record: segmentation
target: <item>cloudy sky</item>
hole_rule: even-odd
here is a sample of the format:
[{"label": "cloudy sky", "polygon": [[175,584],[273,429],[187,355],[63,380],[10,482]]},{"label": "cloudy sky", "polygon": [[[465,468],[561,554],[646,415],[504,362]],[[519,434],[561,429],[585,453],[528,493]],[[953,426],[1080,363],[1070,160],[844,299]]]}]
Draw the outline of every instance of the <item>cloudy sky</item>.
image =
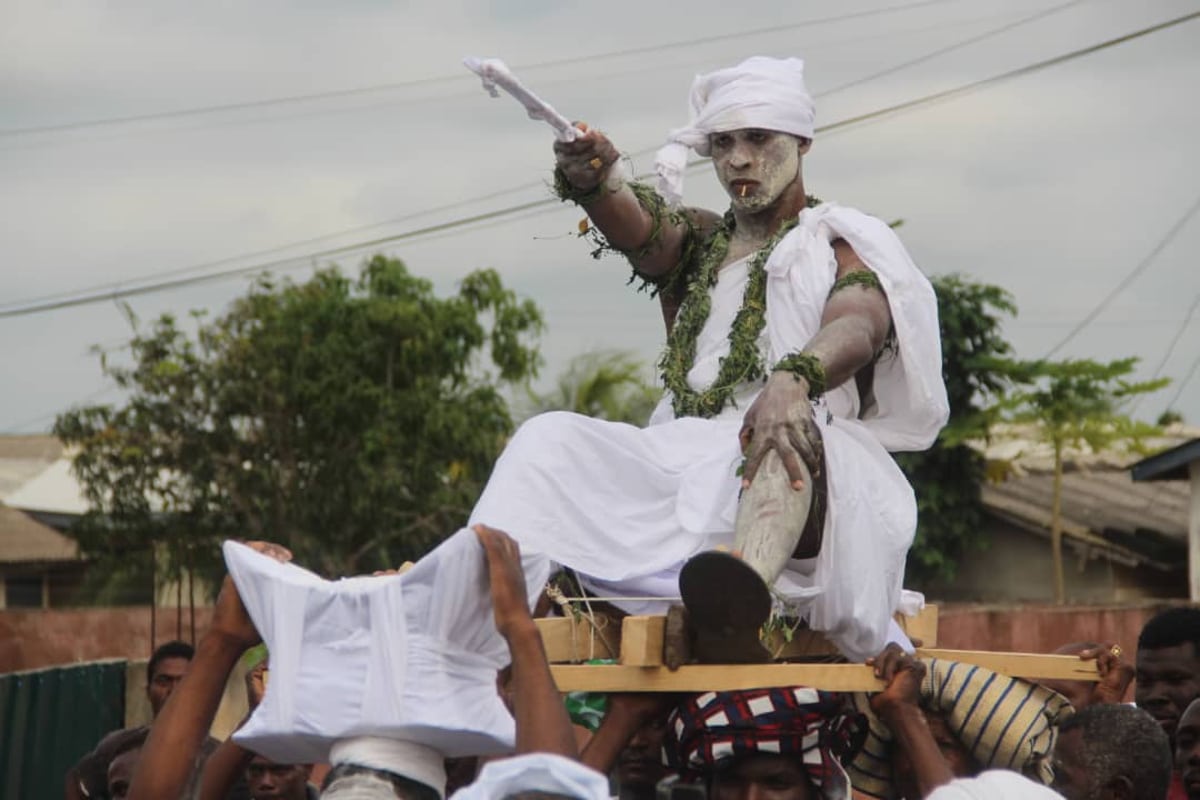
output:
[{"label": "cloudy sky", "polygon": [[[0,0],[0,432],[40,431],[74,403],[114,400],[90,347],[118,347],[130,329],[113,301],[4,317],[48,297],[109,291],[162,279],[272,262],[302,280],[323,251],[346,246],[337,263],[353,269],[366,251],[352,246],[542,199],[552,160],[549,129],[527,120],[512,101],[490,100],[459,64],[463,55],[501,56],[562,113],[603,128],[643,172],[666,130],[686,122],[686,94],[692,75],[757,54],[803,56],[822,125],[1004,73],[1198,11],[1200,0],[809,0],[803,2],[575,3],[558,0],[366,0],[233,3]],[[1118,46],[818,138],[804,168],[811,193],[904,221],[903,237],[920,265],[930,274],[959,271],[1010,290],[1021,310],[1006,332],[1023,357],[1046,355],[1121,286],[1119,293],[1056,354],[1103,359],[1137,355],[1146,378],[1160,371],[1177,383],[1142,402],[1137,415],[1152,419],[1170,403],[1193,423],[1200,422],[1200,375],[1183,384],[1200,355],[1200,272],[1191,256],[1200,246],[1200,219],[1192,218],[1200,187],[1200,18]],[[594,348],[628,348],[651,363],[663,344],[658,307],[625,287],[625,267],[614,258],[595,263],[571,233],[580,214],[556,203],[443,233],[377,245],[447,292],[470,269],[494,266],[514,289],[538,301],[547,316],[544,378],[552,378],[573,355]],[[222,307],[247,287],[245,276],[130,298],[139,317]],[[707,170],[698,170],[687,184],[688,203],[723,209],[721,190]]]}]

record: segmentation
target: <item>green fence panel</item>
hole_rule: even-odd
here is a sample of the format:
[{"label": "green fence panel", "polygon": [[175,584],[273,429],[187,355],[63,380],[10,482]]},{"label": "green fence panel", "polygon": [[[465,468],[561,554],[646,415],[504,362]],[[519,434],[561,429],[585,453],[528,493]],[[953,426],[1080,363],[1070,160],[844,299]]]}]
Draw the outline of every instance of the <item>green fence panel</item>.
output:
[{"label": "green fence panel", "polygon": [[63,796],[65,773],[78,759],[91,750],[104,734],[124,725],[126,662],[122,660],[91,663],[0,675],[0,800],[57,800]]}]

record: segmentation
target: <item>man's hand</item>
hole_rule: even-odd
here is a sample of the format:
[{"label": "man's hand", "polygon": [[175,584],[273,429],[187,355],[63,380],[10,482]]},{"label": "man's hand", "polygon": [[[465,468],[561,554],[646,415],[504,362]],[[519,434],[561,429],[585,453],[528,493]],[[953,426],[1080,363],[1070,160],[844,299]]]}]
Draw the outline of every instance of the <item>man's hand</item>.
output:
[{"label": "man's hand", "polygon": [[1122,649],[1113,642],[1106,642],[1101,645],[1083,650],[1078,654],[1081,660],[1095,660],[1100,677],[1091,694],[1090,704],[1119,704],[1124,702],[1126,692],[1135,675],[1135,668],[1121,659]]},{"label": "man's hand", "polygon": [[620,154],[608,138],[598,131],[588,129],[587,123],[577,122],[575,126],[586,133],[572,142],[555,141],[554,148],[557,164],[572,185],[577,189],[586,191],[597,186],[605,179],[610,168],[620,158]]},{"label": "man's hand", "polygon": [[[224,638],[239,647],[243,651],[259,643],[261,638],[248,615],[231,577],[226,575],[215,605],[210,633]],[[292,557],[292,553],[280,545],[259,541],[252,541],[244,543],[258,552],[282,562],[289,562]]]},{"label": "man's hand", "polygon": [[1095,704],[1118,704],[1124,702],[1125,695],[1135,675],[1134,667],[1122,660],[1122,648],[1114,642],[1077,642],[1060,647],[1053,652],[1062,655],[1076,655],[1082,660],[1095,660],[1100,678],[1099,682],[1059,680],[1041,680],[1041,684],[1065,696],[1077,710]]},{"label": "man's hand", "polygon": [[869,699],[873,711],[886,721],[888,717],[904,712],[919,711],[922,682],[926,673],[926,666],[913,656],[906,653],[896,643],[890,643],[878,656],[867,660],[867,664],[874,667],[875,675],[886,683],[886,688]]},{"label": "man's hand", "polygon": [[524,626],[532,625],[519,546],[516,541],[503,532],[477,523],[473,528],[486,554],[489,572],[490,589],[497,631],[507,639],[515,631]]},{"label": "man's hand", "polygon": [[742,478],[743,490],[752,482],[766,454],[772,449],[778,452],[793,488],[803,489],[804,473],[801,464],[805,465],[812,476],[816,477],[822,472],[824,459],[822,438],[812,415],[808,383],[785,372],[774,372],[745,415],[739,437],[746,460]]},{"label": "man's hand", "polygon": [[251,712],[258,707],[265,696],[268,667],[268,658],[264,658],[246,673],[245,678],[248,706]]}]

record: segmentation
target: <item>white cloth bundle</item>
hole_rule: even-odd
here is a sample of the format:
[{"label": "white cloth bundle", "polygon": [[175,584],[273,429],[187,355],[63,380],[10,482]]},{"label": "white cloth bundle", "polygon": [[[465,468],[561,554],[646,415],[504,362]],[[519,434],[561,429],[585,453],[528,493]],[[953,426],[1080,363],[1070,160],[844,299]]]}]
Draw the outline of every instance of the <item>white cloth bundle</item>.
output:
[{"label": "white cloth bundle", "polygon": [[671,206],[677,206],[682,199],[683,179],[689,148],[704,156],[709,155],[709,134],[749,128],[777,131],[811,139],[814,133],[815,111],[813,102],[805,87],[803,75],[803,60],[796,58],[779,59],[764,57],[752,57],[733,67],[697,76],[690,90],[690,125],[670,132],[667,144],[658,151],[655,161],[659,192]]},{"label": "white cloth bundle", "polygon": [[[466,530],[446,541],[403,575],[326,580],[293,564],[282,564],[234,541],[223,544],[226,563],[250,616],[271,653],[271,676],[264,700],[234,739],[244,746],[280,763],[328,763],[332,746],[340,740],[363,736],[415,742],[449,757],[510,752],[514,737],[513,720],[496,692],[496,672],[510,661],[505,641],[495,632],[483,551],[472,531]],[[532,557],[525,564],[529,596],[535,597],[549,575],[546,560]],[[383,763],[369,765],[395,770]]]},{"label": "white cloth bundle", "polygon": [[578,762],[562,756],[544,753],[534,753],[491,762],[485,765],[475,782],[455,793],[450,800],[501,800],[528,792],[560,795],[578,800],[607,800],[609,796],[609,782],[604,775]]},{"label": "white cloth bundle", "polygon": [[1047,787],[1010,770],[992,770],[981,773],[978,777],[958,779],[937,789],[928,795],[928,800],[1062,800],[1062,795]]}]

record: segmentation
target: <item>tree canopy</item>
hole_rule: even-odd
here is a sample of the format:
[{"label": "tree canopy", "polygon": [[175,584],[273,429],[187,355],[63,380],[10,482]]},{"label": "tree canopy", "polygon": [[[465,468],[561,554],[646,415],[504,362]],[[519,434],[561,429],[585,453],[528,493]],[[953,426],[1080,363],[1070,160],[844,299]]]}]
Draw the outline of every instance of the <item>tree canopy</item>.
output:
[{"label": "tree canopy", "polygon": [[1012,348],[1002,333],[1003,318],[1017,313],[1012,296],[1000,287],[970,281],[958,275],[943,275],[931,279],[937,295],[942,342],[943,372],[950,408],[950,420],[933,447],[923,452],[897,454],[896,459],[913,484],[918,504],[918,530],[908,558],[907,579],[915,588],[932,579],[953,579],[957,561],[968,548],[985,544],[981,487],[987,475],[984,456],[964,442],[986,437],[989,424],[996,418],[995,402],[1005,389],[1028,376],[1028,366],[1012,359]]},{"label": "tree canopy", "polygon": [[85,551],[100,557],[145,554],[153,546],[169,555],[168,569],[214,561],[217,541],[227,537],[268,539],[290,546],[299,561],[329,575],[362,573],[417,558],[464,522],[512,427],[502,384],[523,382],[535,375],[540,361],[535,341],[543,321],[534,303],[518,299],[492,270],[467,275],[453,296],[437,297],[430,282],[410,274],[401,261],[376,255],[365,264],[357,281],[331,267],[301,284],[264,277],[214,321],[197,314],[194,336],[168,315],[143,328],[135,321],[129,363],[117,364],[102,354],[102,369],[128,395],[123,405],[99,405],[73,410],[58,417],[54,432],[78,453],[74,466],[93,509],[76,530]]},{"label": "tree canopy", "polygon": [[1071,359],[1055,362],[1037,362],[1031,365],[1032,375],[1028,384],[1005,399],[1001,405],[1014,421],[1036,423],[1041,435],[1052,447],[1054,455],[1054,474],[1051,515],[1051,539],[1056,603],[1065,603],[1066,595],[1062,548],[1062,482],[1064,471],[1064,451],[1069,446],[1086,445],[1097,451],[1119,440],[1136,441],[1158,431],[1157,427],[1135,421],[1123,412],[1124,405],[1132,397],[1157,390],[1168,384],[1169,378],[1136,383],[1126,379],[1134,372],[1138,359],[1130,357],[1103,363],[1088,359]]}]

